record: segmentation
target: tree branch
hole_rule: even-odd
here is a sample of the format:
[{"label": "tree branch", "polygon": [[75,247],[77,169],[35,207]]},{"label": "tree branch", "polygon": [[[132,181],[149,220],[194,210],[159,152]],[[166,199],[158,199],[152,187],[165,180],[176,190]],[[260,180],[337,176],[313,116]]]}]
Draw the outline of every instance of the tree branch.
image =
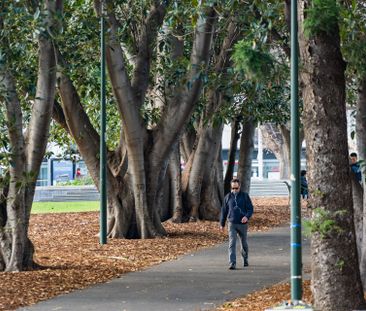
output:
[{"label": "tree branch", "polygon": [[131,82],[127,73],[124,61],[124,55],[120,45],[117,39],[118,22],[115,17],[113,12],[108,13],[108,19],[111,27],[110,30],[110,34],[107,39],[108,43],[106,50],[107,65],[111,82],[121,118],[126,128],[132,128],[138,125],[142,126],[143,123],[139,113],[136,97],[131,86]]},{"label": "tree branch", "polygon": [[67,125],[66,119],[61,106],[56,100],[54,102],[52,114],[52,118],[67,132],[70,134],[70,131]]},{"label": "tree branch", "polygon": [[[229,66],[230,60],[230,55],[232,51],[233,46],[237,41],[239,39],[240,29],[237,24],[233,18],[231,18],[227,28],[227,34],[223,41],[220,51],[216,61],[215,68],[215,72],[217,76],[223,73],[225,69]],[[208,104],[205,109],[205,114],[204,119],[211,119],[212,116],[222,104],[224,102],[222,99],[222,94],[218,94],[217,89],[210,89],[209,93],[209,97]]]},{"label": "tree branch", "polygon": [[[119,146],[112,152],[108,151],[107,158],[109,168],[110,167],[111,171],[115,177],[119,176],[123,177],[127,170],[127,155],[126,150],[122,141]],[[66,121],[66,118],[63,112],[61,105],[55,100],[54,104],[52,117],[68,134],[72,136],[72,135]]]},{"label": "tree branch", "polygon": [[95,130],[89,119],[88,115],[85,112],[77,92],[72,82],[66,74],[64,73],[66,68],[64,59],[58,49],[56,49],[57,64],[59,69],[57,73],[57,84],[60,96],[61,96],[61,101],[63,113],[61,114],[57,105],[54,105],[53,109],[55,120],[61,124],[64,128],[67,127],[69,132],[76,141],[79,150],[89,167],[94,167],[96,168],[95,172],[90,173],[94,174],[93,179],[98,178],[99,158],[98,159],[96,150],[99,150],[99,143],[100,139],[99,135]]},{"label": "tree branch", "polygon": [[265,143],[265,144],[272,152],[276,154],[280,153],[281,145],[283,144],[283,140],[282,136],[278,132],[277,128],[273,128],[275,127],[270,123],[266,123],[260,127],[262,132],[263,139]]},{"label": "tree branch", "polygon": [[201,17],[197,23],[191,57],[191,67],[187,77],[187,83],[175,91],[176,95],[171,101],[161,119],[160,124],[156,131],[156,143],[154,146],[154,153],[157,157],[163,159],[170,150],[170,146],[174,144],[176,137],[180,136],[200,95],[202,86],[202,76],[206,73],[207,65],[211,55],[210,51],[213,39],[214,28],[217,18],[217,13],[214,7],[209,7],[206,11],[205,17]]},{"label": "tree branch", "polygon": [[[6,108],[7,124],[11,149],[10,153],[11,161],[11,165],[9,165],[9,172],[11,191],[13,195],[16,191],[15,187],[21,183],[24,176],[25,168],[25,142],[23,132],[22,112],[20,102],[18,98],[14,81],[8,70],[6,70],[4,64],[0,64],[0,89],[5,90],[5,93],[0,93],[0,97],[5,103]],[[15,198],[7,198],[11,201]],[[0,197],[0,201],[4,200]]]},{"label": "tree branch", "polygon": [[[45,31],[44,33],[40,34],[38,39],[39,49],[39,57],[37,85],[36,95],[32,109],[32,115],[27,132],[26,143],[27,167],[27,172],[34,172],[36,179],[48,141],[49,129],[55,95],[56,75],[55,66],[56,68],[55,53],[53,43],[49,33]],[[62,0],[50,1],[44,4],[48,13],[46,19],[48,29],[53,28],[53,32],[58,30],[60,25],[55,17],[58,13],[62,12]]]},{"label": "tree branch", "polygon": [[158,4],[161,1],[155,1],[155,5],[146,19],[144,25],[142,25],[142,31],[138,45],[138,51],[136,61],[136,66],[133,75],[132,86],[139,99],[138,103],[142,103],[146,93],[148,87],[149,79],[151,58],[154,45],[157,39],[158,31],[162,25],[166,11],[166,6],[165,2]]},{"label": "tree branch", "polygon": [[[271,38],[272,36],[272,41],[278,42],[283,50],[287,57],[290,57],[291,53],[289,45],[286,42],[285,38],[280,35],[276,28],[272,27],[270,30]],[[263,23],[263,25],[268,26],[268,21],[264,19],[258,8],[255,5],[254,8],[254,12],[257,19],[262,19]],[[286,4],[285,9],[285,15],[286,15],[288,7],[287,4]],[[287,20],[287,16],[285,16],[286,18],[286,22]],[[290,1],[286,1],[286,3],[289,2]]]}]

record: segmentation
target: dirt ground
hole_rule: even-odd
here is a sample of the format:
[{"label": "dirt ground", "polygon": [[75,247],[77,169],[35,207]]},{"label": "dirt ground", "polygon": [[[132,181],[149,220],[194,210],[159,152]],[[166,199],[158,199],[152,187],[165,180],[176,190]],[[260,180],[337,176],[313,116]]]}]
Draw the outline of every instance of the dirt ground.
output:
[{"label": "dirt ground", "polygon": [[[30,237],[35,246],[35,261],[43,267],[38,270],[15,273],[0,273],[0,310],[13,310],[18,307],[30,305],[57,295],[106,281],[128,272],[140,270],[159,263],[177,258],[177,256],[220,243],[227,239],[226,233],[221,232],[217,222],[202,222],[182,224],[164,223],[168,236],[160,239],[140,240],[110,239],[107,245],[99,245],[98,233],[99,227],[99,214],[96,212],[82,213],[49,214],[31,215]],[[254,198],[255,212],[250,225],[250,231],[265,231],[275,226],[289,222],[290,215],[287,198]],[[287,284],[280,284],[275,287],[258,292],[222,306],[219,310],[261,310],[287,299],[289,291]]]}]

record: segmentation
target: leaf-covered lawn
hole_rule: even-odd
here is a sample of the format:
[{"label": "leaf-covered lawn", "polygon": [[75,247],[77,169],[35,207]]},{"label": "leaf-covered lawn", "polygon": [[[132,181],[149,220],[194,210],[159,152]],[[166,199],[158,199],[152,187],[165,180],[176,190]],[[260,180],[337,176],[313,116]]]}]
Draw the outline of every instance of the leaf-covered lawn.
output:
[{"label": "leaf-covered lawn", "polygon": [[[167,237],[159,239],[143,240],[135,240],[109,239],[107,245],[100,246],[98,237],[99,223],[98,212],[81,213],[37,214],[31,216],[30,237],[34,244],[36,251],[35,256],[37,263],[44,267],[40,270],[17,273],[0,273],[0,310],[11,310],[21,306],[29,305],[48,298],[93,284],[104,282],[127,272],[140,270],[152,265],[177,258],[177,256],[191,252],[204,247],[210,247],[227,239],[226,233],[221,232],[217,222],[203,222],[180,224],[174,224],[167,221],[164,225],[168,233]],[[264,231],[289,221],[289,210],[286,198],[267,198],[263,199],[254,199],[255,213],[250,226],[251,231]]]}]

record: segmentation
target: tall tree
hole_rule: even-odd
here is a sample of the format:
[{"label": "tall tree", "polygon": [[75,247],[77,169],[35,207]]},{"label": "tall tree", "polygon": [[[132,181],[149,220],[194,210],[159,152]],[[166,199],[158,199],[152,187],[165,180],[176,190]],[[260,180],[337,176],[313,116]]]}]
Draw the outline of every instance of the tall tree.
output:
[{"label": "tall tree", "polygon": [[[352,176],[353,204],[354,202],[356,232],[360,262],[361,276],[364,288],[366,288],[366,206],[365,171],[366,147],[366,67],[365,57],[366,53],[365,45],[366,41],[365,32],[366,9],[365,5],[365,1],[353,1],[351,2],[344,2],[342,9],[342,22],[341,26],[342,50],[348,63],[347,74],[349,88],[348,93],[350,95],[347,100],[349,104],[355,106],[356,116],[356,122],[355,135],[357,143],[357,149],[358,157],[363,175],[362,183],[364,187],[361,187],[359,182]],[[353,94],[354,89],[357,89],[357,94]]]},{"label": "tall tree", "polygon": [[[107,234],[111,237],[138,237],[145,238],[164,235],[165,231],[161,224],[159,209],[159,199],[166,175],[169,158],[181,135],[201,92],[202,84],[211,51],[212,41],[217,15],[215,4],[202,4],[195,7],[197,19],[193,40],[190,49],[190,58],[181,62],[181,67],[175,72],[176,78],[165,98],[164,106],[159,117],[153,125],[143,119],[141,112],[146,106],[148,91],[151,86],[149,76],[153,74],[152,68],[155,68],[157,36],[163,24],[169,8],[169,1],[133,1],[133,8],[138,8],[141,12],[140,16],[129,15],[132,3],[129,2],[119,5],[108,2],[106,9],[109,28],[107,39],[107,62],[109,75],[122,127],[119,146],[113,151],[108,152],[108,168],[107,172],[109,225]],[[81,102],[80,97],[67,72],[66,63],[62,60],[68,56],[58,53],[59,74],[58,87],[62,102],[62,107],[65,119],[58,119],[64,127],[68,129],[75,140],[95,183],[99,185],[99,164],[97,152],[99,143],[99,136],[92,125]],[[126,57],[125,45],[133,55],[134,61],[131,69],[125,61]],[[121,24],[125,26],[126,32],[120,33]],[[94,7],[100,8],[99,0]],[[128,15],[128,23],[123,20]]]},{"label": "tall tree", "polygon": [[223,198],[222,177],[222,172],[217,166],[222,166],[222,164],[216,160],[220,157],[221,149],[221,140],[223,128],[223,123],[216,115],[225,102],[225,86],[230,65],[230,53],[240,33],[239,22],[236,15],[232,15],[229,19],[224,30],[224,40],[216,40],[222,43],[213,59],[214,67],[212,75],[216,77],[215,83],[212,81],[206,88],[206,97],[204,109],[200,116],[199,124],[196,130],[194,147],[191,150],[187,164],[184,169],[182,178],[183,196],[185,207],[190,210],[190,220],[194,221],[200,218],[213,220],[218,219],[219,211]]},{"label": "tall tree", "polygon": [[238,167],[238,177],[241,183],[241,189],[245,192],[249,193],[250,187],[250,183],[252,172],[252,159],[254,148],[254,136],[256,125],[254,118],[248,117],[243,120],[242,125],[243,123],[243,128],[240,143],[240,147]]},{"label": "tall tree", "polygon": [[344,310],[357,309],[364,306],[363,290],[359,272],[354,228],[350,176],[348,165],[348,155],[345,98],[345,70],[346,66],[341,53],[338,21],[339,17],[339,8],[335,0],[317,1],[302,0],[300,8],[300,19],[303,25],[300,32],[300,51],[303,67],[301,74],[304,85],[303,93],[305,134],[307,147],[307,162],[309,170],[310,199],[311,205],[314,209],[312,227],[313,231],[311,244],[312,254],[312,280],[314,303],[315,310]]},{"label": "tall tree", "polygon": [[224,193],[225,195],[230,192],[231,188],[231,181],[234,175],[235,164],[236,160],[237,146],[240,136],[239,129],[240,131],[240,118],[238,117],[231,122],[231,133],[230,144],[228,153],[227,168],[225,175],[224,182]]},{"label": "tall tree", "polygon": [[[9,140],[8,156],[9,164],[4,182],[0,207],[0,269],[7,271],[19,271],[33,267],[33,246],[28,237],[28,231],[30,214],[37,177],[45,152],[55,93],[55,87],[56,77],[53,38],[58,33],[60,26],[57,16],[60,16],[62,9],[62,0],[53,1],[34,2],[32,7],[26,7],[25,2],[1,4],[2,13],[0,23],[2,36],[1,40],[0,85],[0,98],[2,107],[5,111],[5,117]],[[24,22],[29,23],[34,17],[36,25],[38,52],[38,64],[34,70],[38,70],[38,75],[30,74],[37,78],[36,90],[33,97],[25,100],[27,90],[17,87],[17,78],[21,78],[15,71],[23,51],[24,47],[31,48],[21,39],[24,34],[21,27]],[[30,117],[29,124],[25,123],[24,118]],[[22,78],[31,78],[26,75]]]},{"label": "tall tree", "polygon": [[289,179],[290,175],[290,132],[288,128],[284,125],[280,125],[276,126],[277,125],[271,123],[267,123],[261,126],[263,138],[265,144],[276,156],[280,163],[280,179]]}]

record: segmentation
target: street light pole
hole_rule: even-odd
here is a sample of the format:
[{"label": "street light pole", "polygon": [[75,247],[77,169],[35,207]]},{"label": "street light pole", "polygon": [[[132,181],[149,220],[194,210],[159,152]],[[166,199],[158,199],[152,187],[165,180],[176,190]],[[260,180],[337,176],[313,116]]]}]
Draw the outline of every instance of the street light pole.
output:
[{"label": "street light pole", "polygon": [[301,219],[300,196],[300,153],[299,130],[299,116],[298,93],[298,25],[297,0],[291,0],[291,135],[290,139],[291,143],[291,300],[295,303],[301,300],[302,296],[302,256],[301,233]]},{"label": "street light pole", "polygon": [[105,33],[104,26],[105,28],[104,15],[104,1],[101,1],[100,27],[101,57],[101,74],[100,97],[100,102],[101,107],[100,118],[100,188],[100,244],[107,244],[107,206],[106,167],[106,111],[105,88],[106,79],[105,74]]},{"label": "street light pole", "polygon": [[302,254],[301,231],[301,215],[300,192],[300,153],[299,128],[300,123],[299,118],[298,89],[298,21],[297,0],[291,0],[291,135],[290,139],[291,149],[291,233],[291,302],[271,309],[266,309],[266,311],[283,310],[295,310],[312,311],[311,306],[305,304],[301,301],[302,295]]}]

